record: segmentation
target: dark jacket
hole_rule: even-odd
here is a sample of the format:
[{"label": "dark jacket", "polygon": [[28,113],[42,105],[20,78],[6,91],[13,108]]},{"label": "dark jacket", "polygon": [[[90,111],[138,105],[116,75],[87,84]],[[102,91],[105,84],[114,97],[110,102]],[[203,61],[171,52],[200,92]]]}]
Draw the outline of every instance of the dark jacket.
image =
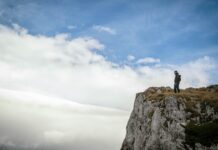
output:
[{"label": "dark jacket", "polygon": [[179,84],[181,80],[181,75],[179,75],[178,72],[175,76],[174,83]]}]

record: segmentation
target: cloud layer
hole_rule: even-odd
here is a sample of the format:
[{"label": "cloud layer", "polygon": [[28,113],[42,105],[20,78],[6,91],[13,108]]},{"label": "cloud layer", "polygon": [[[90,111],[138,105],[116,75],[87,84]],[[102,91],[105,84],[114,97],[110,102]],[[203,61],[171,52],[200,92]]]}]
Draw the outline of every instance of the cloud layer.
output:
[{"label": "cloud layer", "polygon": [[[84,37],[72,38],[67,34],[58,34],[55,36],[33,35],[29,34],[27,30],[14,23],[13,28],[0,25],[0,66],[1,70],[0,79],[0,125],[0,144],[12,149],[33,150],[40,149],[53,150],[60,149],[69,150],[73,149],[80,150],[106,150],[119,149],[125,133],[125,127],[129,113],[119,110],[104,107],[110,107],[124,109],[130,111],[133,104],[135,93],[141,91],[150,86],[173,86],[174,70],[178,70],[182,76],[181,87],[196,86],[204,86],[208,84],[211,78],[210,72],[216,70],[216,65],[212,58],[206,56],[181,65],[167,64],[162,64],[158,58],[145,57],[144,59],[138,60],[131,54],[126,62],[121,65],[107,60],[100,52],[104,50],[106,46],[97,40],[91,37]],[[86,104],[91,104],[98,105],[103,107],[92,106]],[[78,104],[74,102],[82,103],[87,105]]]},{"label": "cloud layer", "polygon": [[110,109],[102,107],[98,107],[89,105],[83,105],[66,100],[48,97],[36,94],[0,89],[0,108],[1,106],[0,115],[0,124],[1,122],[0,131],[0,149],[5,147],[14,150],[18,149],[27,150],[36,150],[40,149],[53,150],[70,150],[74,149],[79,150],[99,150],[106,149],[104,150],[119,149],[125,134],[125,127],[128,114],[127,112],[114,109]]},{"label": "cloud layer", "polygon": [[137,65],[132,67],[128,63],[120,65],[109,61],[103,56],[99,52],[104,50],[105,45],[99,42],[98,40],[91,37],[80,37],[72,39],[66,34],[59,34],[51,37],[40,35],[30,35],[27,30],[17,25],[11,28],[1,25],[0,28],[0,65],[1,69],[0,80],[1,88],[33,92],[58,97],[62,97],[70,100],[88,104],[92,104],[129,110],[132,106],[135,93],[141,91],[150,86],[173,86],[174,70],[178,70],[182,76],[182,80],[181,87],[196,86],[203,86],[207,85],[210,79],[210,71],[215,69],[215,63],[211,58],[206,56],[181,65],[165,64],[158,63],[156,64],[151,64],[151,62],[160,62],[158,58],[153,58],[147,57],[142,60],[150,63],[137,64],[141,60],[129,60]]}]

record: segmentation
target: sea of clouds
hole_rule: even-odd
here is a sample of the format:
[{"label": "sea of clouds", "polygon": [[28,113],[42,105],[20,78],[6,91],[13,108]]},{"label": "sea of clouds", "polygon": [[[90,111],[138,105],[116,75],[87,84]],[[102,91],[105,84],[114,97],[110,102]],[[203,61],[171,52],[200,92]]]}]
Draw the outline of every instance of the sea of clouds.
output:
[{"label": "sea of clouds", "polygon": [[112,150],[119,149],[125,134],[125,126],[134,102],[135,93],[142,91],[151,86],[173,86],[174,70],[178,70],[182,75],[182,79],[181,88],[192,86],[204,86],[208,84],[211,76],[210,71],[214,69],[216,66],[212,58],[205,56],[180,65],[170,64],[163,64],[159,58],[144,57],[138,60],[133,56],[128,56],[127,61],[137,64],[135,67],[127,63],[119,64],[107,60],[100,52],[106,50],[106,46],[97,39],[90,37],[84,37],[72,38],[67,34],[58,34],[54,36],[36,35],[32,35],[25,29],[14,23],[13,27],[8,27],[0,24],[0,68],[1,68],[0,81],[0,149],[4,146],[14,149],[31,150],[33,149],[58,150],[62,149],[67,150],[83,150],[87,149],[92,150]]}]

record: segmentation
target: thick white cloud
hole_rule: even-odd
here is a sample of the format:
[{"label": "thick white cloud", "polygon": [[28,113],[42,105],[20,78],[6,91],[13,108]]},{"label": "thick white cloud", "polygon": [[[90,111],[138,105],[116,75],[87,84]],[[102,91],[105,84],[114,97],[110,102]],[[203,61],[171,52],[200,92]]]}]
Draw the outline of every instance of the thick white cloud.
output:
[{"label": "thick white cloud", "polygon": [[[61,34],[51,37],[40,35],[30,35],[26,29],[14,24],[13,29],[2,25],[0,27],[0,66],[1,70],[0,79],[0,134],[0,145],[4,144],[12,148],[17,147],[24,150],[36,149],[57,150],[62,149],[67,150],[75,149],[80,150],[103,150],[119,149],[123,138],[128,114],[124,111],[88,105],[81,105],[72,101],[87,104],[93,104],[101,106],[125,109],[129,112],[133,105],[135,93],[142,91],[150,86],[173,86],[174,70],[178,70],[182,76],[181,87],[196,86],[203,86],[207,85],[210,78],[210,71],[215,69],[215,64],[213,60],[206,56],[178,66],[172,64],[166,65],[161,64],[158,58],[141,63],[137,67],[133,67],[126,65],[121,66],[106,59],[97,52],[103,50],[105,46],[96,39],[89,37],[80,37],[72,39],[66,34]],[[42,96],[32,93],[39,93],[48,96]],[[147,65],[148,61],[151,64]]]},{"label": "thick white cloud", "polygon": [[171,86],[172,88],[173,84],[174,74],[173,75],[174,70],[178,70],[182,77],[181,86],[183,88],[192,87],[207,86],[210,80],[210,71],[216,68],[214,60],[206,56],[205,57],[197,59],[197,60],[183,64],[179,66],[173,65],[164,65],[164,66],[159,64],[153,67],[147,66],[142,66],[138,68],[139,72],[144,75],[144,82],[148,85],[153,86],[151,85],[160,86]]},{"label": "thick white cloud", "polygon": [[119,110],[80,104],[66,100],[48,97],[36,94],[0,89],[0,124],[1,122],[0,131],[0,147],[4,146],[10,149],[17,149],[30,150],[37,149],[70,150],[74,149],[81,150],[99,150],[106,149],[104,150],[119,149],[123,139],[125,135],[125,128],[129,113]]},{"label": "thick white cloud", "polygon": [[174,70],[178,70],[182,76],[182,80],[181,87],[196,86],[203,86],[207,85],[210,78],[210,72],[215,66],[215,65],[212,59],[208,57],[200,58],[179,66],[171,65],[163,65],[159,63],[155,65],[140,65],[135,68],[126,65],[120,66],[117,64],[106,60],[102,55],[98,54],[98,50],[103,50],[105,46],[97,40],[91,37],[80,37],[72,39],[66,34],[59,34],[53,37],[49,37],[41,35],[31,35],[24,29],[14,24],[15,30],[4,26],[0,26],[0,69],[1,67],[0,82],[1,88],[26,91],[64,98],[82,103],[99,105],[109,107],[120,108],[130,110],[134,101],[135,93],[141,91],[150,86],[173,86]]},{"label": "thick white cloud", "polygon": [[183,76],[183,79],[184,83],[183,83],[185,87],[192,86],[203,86],[207,85],[210,81],[211,80],[210,71],[213,70],[217,69],[217,67],[215,61],[209,57],[205,56],[205,57],[197,59],[197,60],[189,62],[189,63],[183,65],[179,68]]},{"label": "thick white cloud", "polygon": [[94,25],[92,28],[97,31],[100,32],[106,32],[110,34],[115,35],[116,33],[117,32],[113,29],[109,27],[105,26],[98,25]]}]

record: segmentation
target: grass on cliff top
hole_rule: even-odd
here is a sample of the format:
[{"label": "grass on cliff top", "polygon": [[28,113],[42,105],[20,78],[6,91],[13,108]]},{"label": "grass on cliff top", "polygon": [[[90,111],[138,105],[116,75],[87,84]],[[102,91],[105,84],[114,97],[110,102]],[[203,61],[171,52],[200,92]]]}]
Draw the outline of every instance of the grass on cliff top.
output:
[{"label": "grass on cliff top", "polygon": [[218,92],[216,88],[214,91],[209,91],[208,88],[198,88],[196,89],[190,88],[183,90],[180,91],[180,93],[173,93],[175,92],[171,89],[167,89],[163,88],[162,87],[161,92],[158,93],[157,91],[153,92],[154,91],[145,92],[147,91],[143,92],[143,93],[146,98],[147,99],[151,100],[155,100],[160,101],[165,99],[165,97],[174,96],[181,99],[185,99],[186,101],[186,106],[188,106],[188,108],[194,107],[194,102],[198,101],[202,103],[206,103],[210,105],[214,106],[216,112],[218,112]]}]

